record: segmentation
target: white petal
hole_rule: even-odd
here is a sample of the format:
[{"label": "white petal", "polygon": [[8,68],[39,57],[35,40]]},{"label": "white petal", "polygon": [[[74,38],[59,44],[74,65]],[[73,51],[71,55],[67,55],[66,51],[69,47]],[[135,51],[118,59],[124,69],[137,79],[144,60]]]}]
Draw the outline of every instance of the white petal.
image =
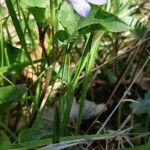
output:
[{"label": "white petal", "polygon": [[98,5],[102,5],[107,3],[107,0],[85,0],[88,2],[92,4]]},{"label": "white petal", "polygon": [[89,3],[84,0],[69,0],[72,5],[74,9],[79,15],[84,17],[88,16],[88,15],[90,12],[91,7],[89,6],[91,5],[87,4]]}]

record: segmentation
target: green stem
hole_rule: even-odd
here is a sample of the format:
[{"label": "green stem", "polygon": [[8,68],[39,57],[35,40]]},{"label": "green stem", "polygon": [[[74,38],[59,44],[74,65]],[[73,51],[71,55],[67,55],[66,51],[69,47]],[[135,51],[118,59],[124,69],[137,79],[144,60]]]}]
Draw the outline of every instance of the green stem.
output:
[{"label": "green stem", "polygon": [[0,121],[0,127],[1,127],[6,130],[7,133],[12,137],[13,137],[14,140],[17,141],[17,137],[16,136],[5,124]]},{"label": "green stem", "polygon": [[[76,134],[78,134],[80,128],[81,120],[82,122],[83,112],[84,104],[86,96],[86,95],[88,88],[88,84],[89,84],[92,73],[92,70],[94,66],[97,54],[97,51],[99,47],[99,43],[102,36],[103,36],[104,32],[100,33],[101,32],[97,32],[93,37],[93,34],[91,34],[91,37],[93,41],[92,40],[91,48],[89,54],[86,55],[89,55],[89,59],[88,59],[89,61],[87,63],[86,71],[85,75],[86,73],[83,84],[81,99],[80,98],[79,114],[77,119],[76,130]],[[89,45],[87,45],[88,47],[86,48],[89,48]]]},{"label": "green stem", "polygon": [[57,21],[56,17],[57,18],[56,14],[56,10],[55,12],[57,5],[56,7],[57,3],[57,0],[51,0],[50,3],[50,16],[51,20],[50,18],[51,28],[51,36],[50,34],[51,38],[50,36],[51,42],[50,40],[51,46],[50,50],[51,49],[50,51],[52,51],[52,55],[51,59],[53,59],[52,61],[53,63],[53,61],[55,57],[54,41],[54,37],[57,29],[57,23],[56,19]]},{"label": "green stem", "polygon": [[[1,58],[0,59],[1,59],[0,63],[0,67],[3,67],[4,66],[3,61],[4,63],[3,57],[4,59],[4,50],[3,37],[3,28],[1,15],[2,13],[1,9],[2,11],[2,7],[0,4],[0,32],[1,30],[0,35],[0,52]],[[3,74],[3,73],[2,72],[2,74]],[[3,80],[2,79],[2,81],[3,81]]]}]

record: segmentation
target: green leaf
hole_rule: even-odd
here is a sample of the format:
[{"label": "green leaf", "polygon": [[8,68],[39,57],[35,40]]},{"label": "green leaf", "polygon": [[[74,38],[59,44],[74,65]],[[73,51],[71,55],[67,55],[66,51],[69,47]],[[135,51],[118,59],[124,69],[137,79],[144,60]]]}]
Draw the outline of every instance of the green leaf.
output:
[{"label": "green leaf", "polygon": [[19,20],[18,19],[17,15],[12,2],[11,0],[7,0],[5,1],[9,12],[10,17],[11,15],[12,22],[15,28],[17,34],[19,38],[21,45],[22,49],[23,48],[28,59],[31,61],[31,58],[28,51],[28,46],[27,46],[24,34]]},{"label": "green leaf", "polygon": [[9,149],[11,143],[9,139],[6,135],[2,135],[4,136],[0,137],[0,148],[1,150],[5,150]]},{"label": "green leaf", "polygon": [[46,7],[49,3],[49,0],[20,0],[20,5],[23,7],[33,7],[46,8]]},{"label": "green leaf", "polygon": [[[5,59],[6,64],[3,65],[6,66],[4,65],[8,66],[6,65],[10,66],[11,63],[11,65],[14,65],[18,63],[20,64],[21,63],[29,62],[29,61],[25,53],[25,51],[23,51],[20,49],[11,45],[8,43],[5,44],[7,49],[6,48],[6,53],[7,53],[5,57],[6,57],[6,60]],[[7,61],[9,61],[10,64],[9,64],[8,63]]]},{"label": "green leaf", "polygon": [[148,29],[148,27],[146,27],[146,26],[143,22],[139,22],[141,21],[131,16],[126,16],[124,19],[125,22],[131,27],[131,31],[140,39],[144,37],[145,36]]},{"label": "green leaf", "polygon": [[62,42],[64,42],[68,39],[68,35],[66,31],[65,33],[65,30],[60,30],[56,33],[55,37],[56,39]]},{"label": "green leaf", "polygon": [[[97,21],[95,17],[99,9],[97,9],[99,8],[95,6],[94,8],[93,6],[89,16],[85,18],[80,18],[80,20],[78,22],[77,29],[80,30],[83,28],[88,27],[95,24],[99,24],[100,22],[98,20]],[[101,19],[103,18],[98,18]]]},{"label": "green leaf", "polygon": [[19,59],[19,54],[20,56],[22,52],[21,49],[17,48],[13,46],[8,43],[5,44],[6,48],[5,54],[6,53],[4,60],[4,67],[6,64],[6,66],[11,64],[11,65],[15,63],[19,60],[18,57]]},{"label": "green leaf", "polygon": [[41,24],[45,22],[45,8],[34,7],[30,7],[29,9],[31,13],[32,13],[34,17],[37,22],[37,23],[41,23]]},{"label": "green leaf", "polygon": [[97,6],[93,6],[92,8],[89,16],[85,18],[80,17],[76,14],[74,12],[71,5],[66,2],[64,2],[61,7],[59,14],[59,20],[62,25],[68,32],[70,34],[69,39],[70,42],[74,39],[80,35],[82,35],[98,30],[105,30],[111,32],[121,32],[126,31],[130,29],[128,25],[126,23],[116,16],[103,10],[103,9]]},{"label": "green leaf", "polygon": [[42,130],[33,128],[29,128],[31,129],[27,129],[20,132],[19,137],[18,135],[19,141],[20,143],[25,142],[29,142],[38,140],[48,135],[49,135],[51,134],[47,131]]},{"label": "green leaf", "polygon": [[19,84],[21,85],[16,85],[12,86],[11,84],[11,86],[1,87],[0,90],[0,104],[7,102],[10,102],[15,100],[20,97],[24,92],[25,94],[26,88],[27,87],[23,84]]},{"label": "green leaf", "polygon": [[0,88],[0,112],[6,111],[11,104],[13,102],[19,98],[20,97],[26,92],[26,86],[23,84],[18,84],[20,85],[16,85],[12,86],[14,85],[3,87]]},{"label": "green leaf", "polygon": [[129,27],[120,19],[115,16],[113,16],[113,15],[101,21],[101,25],[105,27],[108,31],[113,32],[121,32],[129,30]]},{"label": "green leaf", "polygon": [[99,7],[97,8],[95,7],[91,8],[95,10],[92,10],[90,16],[85,19],[79,20],[78,25],[78,30],[82,30],[80,29],[87,27],[88,29],[90,25],[91,26],[98,24],[96,25],[99,25],[99,30],[101,26],[102,27],[106,28],[104,29],[111,32],[121,32],[129,30],[129,26],[119,18],[118,17],[103,10]]},{"label": "green leaf", "polygon": [[64,1],[62,5],[61,6],[58,17],[60,22],[65,29],[68,29],[66,30],[70,33],[68,34],[74,34],[72,33],[76,30],[77,24],[79,17],[80,16],[77,16],[74,12],[74,11],[71,5],[65,1]]}]

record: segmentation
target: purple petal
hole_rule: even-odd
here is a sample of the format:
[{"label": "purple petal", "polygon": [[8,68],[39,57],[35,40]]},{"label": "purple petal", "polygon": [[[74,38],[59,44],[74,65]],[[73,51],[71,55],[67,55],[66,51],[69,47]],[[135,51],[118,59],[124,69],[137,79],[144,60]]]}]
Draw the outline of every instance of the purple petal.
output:
[{"label": "purple petal", "polygon": [[[107,3],[107,0],[85,0],[88,2],[92,4],[98,5],[102,5]],[[81,1],[82,1],[83,0],[81,0]]]},{"label": "purple petal", "polygon": [[69,0],[72,5],[74,9],[80,16],[87,17],[90,12],[91,7],[90,7],[89,3],[84,0]]}]

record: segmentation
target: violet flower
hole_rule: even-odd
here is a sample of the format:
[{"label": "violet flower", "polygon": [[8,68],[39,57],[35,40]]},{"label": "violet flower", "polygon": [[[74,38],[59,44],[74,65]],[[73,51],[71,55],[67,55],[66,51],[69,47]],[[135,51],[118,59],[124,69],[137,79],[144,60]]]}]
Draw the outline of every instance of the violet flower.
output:
[{"label": "violet flower", "polygon": [[87,17],[89,15],[91,7],[89,3],[96,5],[102,5],[107,3],[107,0],[69,0],[69,1],[72,5],[74,9],[80,16]]}]

